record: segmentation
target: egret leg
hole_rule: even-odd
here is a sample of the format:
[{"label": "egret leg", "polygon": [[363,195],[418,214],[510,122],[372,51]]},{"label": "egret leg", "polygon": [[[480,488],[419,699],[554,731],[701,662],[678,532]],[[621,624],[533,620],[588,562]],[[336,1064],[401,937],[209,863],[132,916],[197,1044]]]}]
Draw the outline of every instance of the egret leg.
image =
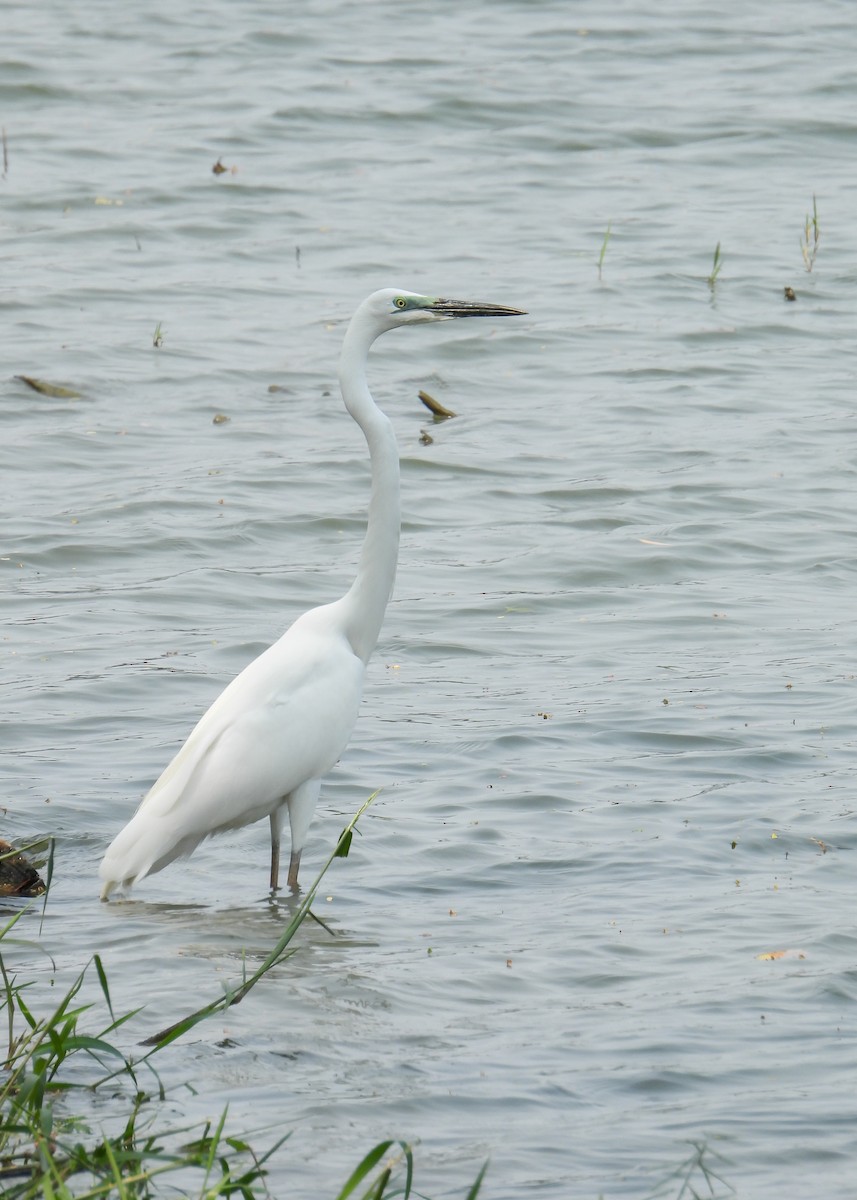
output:
[{"label": "egret leg", "polygon": [[291,852],[287,882],[290,889],[294,894],[299,893],[298,876],[301,858],[301,850]]},{"label": "egret leg", "polygon": [[298,891],[298,874],[301,858],[301,854],[316,806],[321,784],[319,779],[306,781],[293,790],[286,799],[289,815],[291,835],[291,855],[288,874],[288,885],[294,894]]},{"label": "egret leg", "polygon": [[278,890],[279,863],[280,857],[280,809],[270,815],[271,845],[271,859],[270,886],[272,892]]}]

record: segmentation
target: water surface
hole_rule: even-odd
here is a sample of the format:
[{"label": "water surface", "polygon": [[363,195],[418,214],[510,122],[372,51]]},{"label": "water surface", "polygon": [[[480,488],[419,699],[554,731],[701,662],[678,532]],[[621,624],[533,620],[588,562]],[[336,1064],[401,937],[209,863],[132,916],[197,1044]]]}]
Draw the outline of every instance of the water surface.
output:
[{"label": "water surface", "polygon": [[[646,1196],[687,1154],[687,1140],[706,1141],[729,1159],[721,1171],[742,1197],[853,1196],[855,940],[853,936],[854,608],[854,20],[840,3],[730,5],[716,15],[692,4],[417,3],[166,6],[105,16],[99,4],[12,9],[0,56],[0,90],[8,153],[0,213],[5,367],[0,385],[5,767],[3,836],[58,838],[56,875],[43,940],[66,973],[101,951],[118,1005],[148,1004],[128,1044],[186,1011],[273,943],[284,919],[265,902],[267,831],[261,825],[212,844],[139,888],[132,903],[98,905],[96,868],[105,847],[219,689],[306,607],[341,595],[353,576],[368,495],[366,446],[338,400],[334,368],[345,321],[364,294],[386,284],[525,307],[523,321],[392,333],[374,351],[370,380],[401,441],[405,513],[400,572],[351,746],[327,784],[304,860],[308,876],[364,797],[382,787],[350,856],[327,877],[323,915],[340,936],[305,929],[302,951],[238,1007],[176,1046],[166,1070],[176,1112],[203,1120],[229,1102],[233,1128],[294,1129],[271,1170],[273,1195],[333,1195],[362,1153],[382,1137],[418,1138],[421,1190],[460,1196],[489,1155],[488,1197]],[[421,387],[460,414],[422,444]],[[810,274],[799,242],[815,194],[823,236]],[[79,400],[40,396],[14,378],[24,373],[76,389]],[[713,289],[706,282],[718,241],[724,263]],[[771,962],[758,956],[785,948],[805,955]]]}]

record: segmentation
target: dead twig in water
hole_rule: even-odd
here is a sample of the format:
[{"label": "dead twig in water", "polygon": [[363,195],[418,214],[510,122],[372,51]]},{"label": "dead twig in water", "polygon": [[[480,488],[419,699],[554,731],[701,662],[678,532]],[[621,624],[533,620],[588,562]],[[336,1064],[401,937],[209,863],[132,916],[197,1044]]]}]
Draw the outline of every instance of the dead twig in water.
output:
[{"label": "dead twig in water", "polygon": [[454,411],[447,409],[429,394],[427,392],[420,390],[417,395],[422,402],[432,413],[436,421],[444,420],[452,418],[457,415]]},{"label": "dead twig in water", "polygon": [[33,390],[44,395],[55,398],[66,398],[70,399],[81,398],[81,394],[77,391],[33,377],[18,374],[15,378],[21,381]]}]

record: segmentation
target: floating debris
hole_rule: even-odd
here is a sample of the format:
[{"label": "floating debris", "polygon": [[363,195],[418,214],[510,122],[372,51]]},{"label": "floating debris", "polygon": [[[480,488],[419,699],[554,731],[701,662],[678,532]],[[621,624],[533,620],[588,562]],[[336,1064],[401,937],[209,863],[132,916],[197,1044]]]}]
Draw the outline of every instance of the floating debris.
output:
[{"label": "floating debris", "polygon": [[424,428],[420,433],[420,439],[419,437],[420,444],[425,445],[430,445],[434,443],[434,439]]},{"label": "floating debris", "polygon": [[45,885],[35,869],[24,856],[6,841],[0,840],[0,896],[12,896],[33,897],[41,895],[46,891]]},{"label": "floating debris", "polygon": [[276,384],[270,384],[267,389],[270,394],[283,393],[287,393],[291,390],[284,385]]},{"label": "floating debris", "polygon": [[217,413],[213,418],[212,423],[216,425],[224,424],[230,422],[230,418],[228,415],[221,413]]},{"label": "floating debris", "polygon": [[32,389],[49,397],[66,399],[81,398],[81,393],[75,390],[52,384],[46,381],[23,375],[18,375],[14,377],[23,382]]},{"label": "floating debris", "polygon": [[793,288],[787,285],[784,289],[784,295],[786,300],[791,301],[796,301],[796,294]]},{"label": "floating debris", "polygon": [[457,414],[453,411],[446,408],[425,391],[420,390],[417,395],[422,402],[432,413],[436,421],[446,420],[455,417]]},{"label": "floating debris", "polygon": [[225,173],[229,173],[233,176],[237,174],[238,168],[234,165],[230,167],[223,164],[221,158],[219,158],[212,168],[212,172],[216,177]]}]

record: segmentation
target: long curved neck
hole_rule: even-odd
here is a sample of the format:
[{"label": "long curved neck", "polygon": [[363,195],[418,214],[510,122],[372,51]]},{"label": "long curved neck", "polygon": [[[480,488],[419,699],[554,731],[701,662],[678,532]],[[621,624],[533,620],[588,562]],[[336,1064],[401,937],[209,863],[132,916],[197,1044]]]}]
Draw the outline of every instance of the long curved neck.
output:
[{"label": "long curved neck", "polygon": [[366,381],[366,362],[369,349],[379,331],[358,310],[347,331],[340,359],[339,380],[345,407],[364,433],[369,449],[372,481],[367,530],[360,557],[356,579],[342,602],[345,614],[344,630],[356,655],[367,662],[378,639],[386,607],[393,589],[397,562],[400,528],[399,463],[398,447],[391,423],[375,404]]}]

